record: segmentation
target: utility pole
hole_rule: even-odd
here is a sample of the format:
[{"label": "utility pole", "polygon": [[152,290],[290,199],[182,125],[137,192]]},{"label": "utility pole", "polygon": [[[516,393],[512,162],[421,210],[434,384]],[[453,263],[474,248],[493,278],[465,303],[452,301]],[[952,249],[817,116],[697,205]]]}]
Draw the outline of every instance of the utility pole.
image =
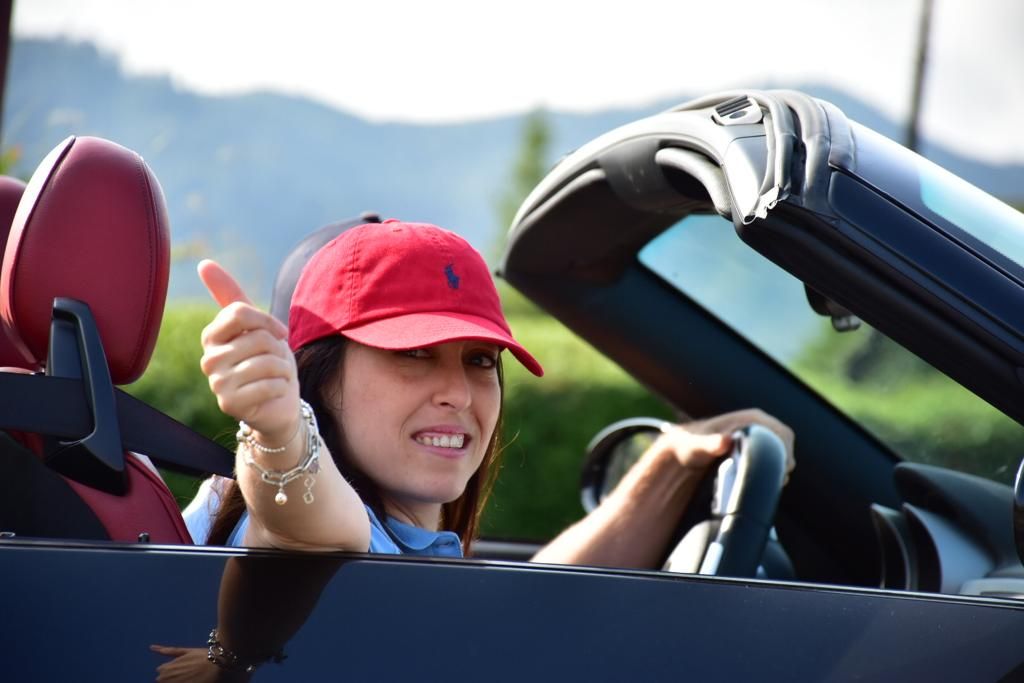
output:
[{"label": "utility pole", "polygon": [[922,0],[919,22],[917,48],[911,95],[911,105],[905,138],[905,146],[916,152],[919,146],[919,123],[923,90],[926,72],[931,21],[933,9],[933,0]]},{"label": "utility pole", "polygon": [[[919,145],[919,128],[922,97],[926,71],[933,0],[921,0],[921,13],[919,18],[917,48],[913,76],[910,111],[906,126],[904,145],[911,150],[917,152]],[[873,327],[862,344],[849,358],[845,367],[845,374],[850,380],[857,382],[866,379],[876,367],[886,345],[886,338]]]}]

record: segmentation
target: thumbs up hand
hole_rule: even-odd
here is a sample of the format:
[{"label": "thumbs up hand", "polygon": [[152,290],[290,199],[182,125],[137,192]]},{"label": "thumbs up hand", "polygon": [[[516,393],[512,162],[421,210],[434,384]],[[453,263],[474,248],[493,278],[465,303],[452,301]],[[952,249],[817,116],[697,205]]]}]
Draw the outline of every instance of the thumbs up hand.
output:
[{"label": "thumbs up hand", "polygon": [[198,267],[199,277],[213,297],[222,308],[212,322],[204,328],[201,337],[204,352],[200,364],[222,411],[233,418],[246,421],[255,431],[260,442],[270,447],[284,445],[299,427],[299,390],[295,361],[287,342],[287,328],[277,319],[253,306],[237,282],[222,266],[212,260],[203,260]]}]

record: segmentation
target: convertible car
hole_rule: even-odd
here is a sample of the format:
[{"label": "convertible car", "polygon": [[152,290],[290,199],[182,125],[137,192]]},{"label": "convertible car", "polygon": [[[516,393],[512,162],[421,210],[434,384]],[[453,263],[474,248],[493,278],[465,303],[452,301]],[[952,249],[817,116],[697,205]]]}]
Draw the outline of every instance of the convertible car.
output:
[{"label": "convertible car", "polygon": [[[150,650],[153,643],[193,648],[201,676],[229,675],[205,661],[212,626],[239,652],[260,653],[263,667],[229,674],[266,680],[545,680],[1024,681],[1024,492],[1011,486],[1024,448],[1024,215],[849,118],[828,103],[791,91],[736,91],[711,95],[601,135],[561,160],[518,209],[499,275],[687,416],[700,417],[754,405],[790,424],[798,438],[798,466],[785,484],[784,454],[773,434],[750,426],[679,524],[662,572],[523,563],[536,547],[506,539],[483,539],[472,559],[442,560],[338,553],[312,554],[190,546],[176,507],[148,462],[183,471],[231,473],[231,454],[115,388],[144,373],[163,309],[169,254],[166,216],[157,180],[137,155],[108,141],[71,137],[51,152],[16,201],[0,279],[0,313],[12,348],[0,379],[3,491],[0,510],[4,675],[9,680],[140,680],[165,659]],[[977,463],[970,453],[944,453],[938,410],[934,444],[909,443],[895,407],[931,396],[957,397],[1009,438],[1006,456]],[[638,415],[597,435],[580,461],[583,504],[596,506],[660,422]],[[324,233],[299,246],[277,284],[287,292],[290,273]],[[882,389],[866,398],[852,386],[867,376]]]}]

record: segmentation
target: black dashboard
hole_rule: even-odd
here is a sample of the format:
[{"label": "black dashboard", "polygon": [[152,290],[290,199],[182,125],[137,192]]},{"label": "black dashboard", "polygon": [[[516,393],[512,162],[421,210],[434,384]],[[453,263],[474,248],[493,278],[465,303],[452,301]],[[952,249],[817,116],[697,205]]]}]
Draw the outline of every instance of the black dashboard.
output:
[{"label": "black dashboard", "polygon": [[1009,487],[982,478],[928,465],[902,463],[895,468],[895,484],[904,501],[899,511],[878,504],[872,506],[871,513],[881,550],[882,563],[881,586],[885,588],[992,597],[1024,598],[1024,568],[1017,557],[1012,521],[1013,491]]}]

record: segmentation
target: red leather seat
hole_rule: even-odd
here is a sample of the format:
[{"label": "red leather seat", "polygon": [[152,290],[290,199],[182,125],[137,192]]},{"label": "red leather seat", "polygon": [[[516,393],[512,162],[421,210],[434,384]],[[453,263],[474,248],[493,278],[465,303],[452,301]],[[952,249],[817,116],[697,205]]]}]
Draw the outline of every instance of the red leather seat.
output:
[{"label": "red leather seat", "polygon": [[[100,138],[72,137],[59,144],[43,161],[30,180],[14,216],[0,274],[0,314],[12,345],[30,368],[46,365],[52,312],[55,297],[73,298],[89,305],[101,339],[113,385],[129,384],[143,374],[153,352],[163,313],[169,272],[169,223],[162,192],[156,178],[138,154]],[[126,487],[124,495],[115,495],[65,477],[68,484],[95,513],[112,540],[135,542],[143,534],[157,543],[192,543],[175,500],[158,474],[134,454],[125,454]],[[29,434],[21,439],[39,453],[40,441]]]},{"label": "red leather seat", "polygon": [[[26,184],[19,179],[6,176],[0,176],[0,256],[4,253],[16,211],[25,189]],[[26,358],[6,334],[6,326],[0,325],[0,368],[21,368],[27,370],[33,369],[30,359]]]}]

